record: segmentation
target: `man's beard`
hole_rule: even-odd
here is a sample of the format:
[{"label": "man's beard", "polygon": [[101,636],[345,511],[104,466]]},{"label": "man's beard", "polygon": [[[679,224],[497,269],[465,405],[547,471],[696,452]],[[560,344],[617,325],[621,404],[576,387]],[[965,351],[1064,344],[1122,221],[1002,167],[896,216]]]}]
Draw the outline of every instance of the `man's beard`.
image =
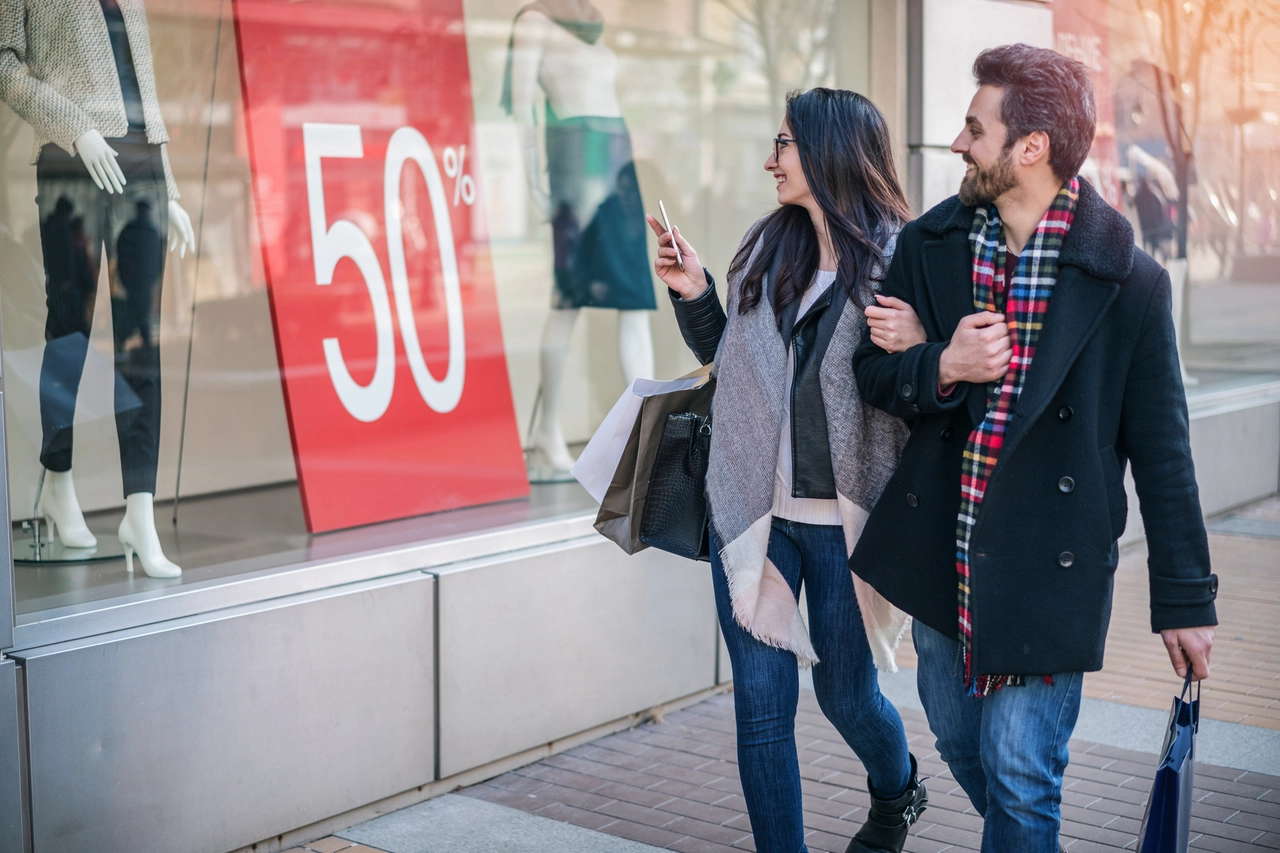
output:
[{"label": "man's beard", "polygon": [[959,189],[959,199],[963,205],[972,206],[992,203],[1003,194],[1016,187],[1018,182],[1014,169],[1011,149],[1006,147],[994,165],[987,169],[978,166],[973,160],[966,158],[966,162],[974,165],[974,172],[963,179]]}]

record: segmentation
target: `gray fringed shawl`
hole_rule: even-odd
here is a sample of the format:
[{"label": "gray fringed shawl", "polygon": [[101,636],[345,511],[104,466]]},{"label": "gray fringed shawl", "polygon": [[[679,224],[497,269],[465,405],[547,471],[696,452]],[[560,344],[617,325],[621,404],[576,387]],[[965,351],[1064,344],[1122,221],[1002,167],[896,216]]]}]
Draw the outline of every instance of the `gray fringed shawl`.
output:
[{"label": "gray fringed shawl", "polygon": [[[779,332],[768,283],[757,307],[743,316],[737,309],[741,277],[728,281],[728,321],[715,360],[715,421],[707,478],[711,522],[719,541],[736,621],[760,641],[793,652],[802,666],[818,662],[792,590],[767,556],[786,381],[787,347]],[[909,434],[904,422],[862,402],[852,369],[852,355],[866,332],[865,316],[846,299],[835,298],[829,311],[842,311],[819,372],[839,508],[847,551],[851,554],[871,510],[893,472]],[[909,619],[851,572],[868,639],[878,668],[896,672],[895,651]],[[896,243],[896,234],[884,245],[886,269]],[[751,255],[752,262],[763,247],[763,239],[758,239]],[[877,291],[884,272],[880,271],[870,284]]]}]

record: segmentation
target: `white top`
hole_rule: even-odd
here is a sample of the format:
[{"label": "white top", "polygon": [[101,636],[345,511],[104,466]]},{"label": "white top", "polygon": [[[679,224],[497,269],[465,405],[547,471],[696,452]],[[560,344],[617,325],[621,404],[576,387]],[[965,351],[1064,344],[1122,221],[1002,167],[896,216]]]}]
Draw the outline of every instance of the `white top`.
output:
[{"label": "white top", "polygon": [[512,88],[513,114],[519,119],[528,119],[534,99],[534,82],[541,86],[557,118],[564,119],[586,116],[616,117],[622,115],[614,84],[618,65],[616,56],[603,40],[588,44],[555,23],[541,11],[531,10],[521,15],[515,24],[512,60]]},{"label": "white top", "polygon": [[[841,526],[841,521],[837,500],[792,497],[793,473],[790,405],[794,371],[794,348],[789,342],[782,416],[782,427],[775,480],[773,516],[806,524]],[[812,284],[802,297],[796,319],[797,324],[813,305],[835,282],[836,271],[817,270]]]}]

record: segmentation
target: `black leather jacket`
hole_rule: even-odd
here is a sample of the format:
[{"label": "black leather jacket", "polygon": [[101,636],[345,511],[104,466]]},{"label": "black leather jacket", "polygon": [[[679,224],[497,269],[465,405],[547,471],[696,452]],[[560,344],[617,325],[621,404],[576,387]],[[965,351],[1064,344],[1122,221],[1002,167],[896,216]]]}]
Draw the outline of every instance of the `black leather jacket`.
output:
[{"label": "black leather jacket", "polygon": [[[782,311],[780,335],[793,347],[794,363],[790,407],[793,465],[792,497],[835,500],[836,492],[829,443],[826,414],[820,386],[820,366],[841,311],[832,309],[834,286],[827,290],[797,323],[799,300],[793,302]],[[669,294],[684,341],[703,365],[714,360],[728,320],[717,294],[713,277],[707,272],[708,289],[695,299],[685,301],[672,290]]]}]

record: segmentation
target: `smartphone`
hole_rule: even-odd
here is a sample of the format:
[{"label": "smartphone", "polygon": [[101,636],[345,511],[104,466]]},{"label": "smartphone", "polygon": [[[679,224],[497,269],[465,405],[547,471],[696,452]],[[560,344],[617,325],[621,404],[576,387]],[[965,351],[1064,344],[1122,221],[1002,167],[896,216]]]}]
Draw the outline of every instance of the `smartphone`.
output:
[{"label": "smartphone", "polygon": [[685,268],[682,258],[682,255],[676,242],[674,232],[668,217],[662,200],[659,200],[659,207],[665,229],[673,235],[673,247],[677,252],[677,263],[680,270],[684,272]]}]

